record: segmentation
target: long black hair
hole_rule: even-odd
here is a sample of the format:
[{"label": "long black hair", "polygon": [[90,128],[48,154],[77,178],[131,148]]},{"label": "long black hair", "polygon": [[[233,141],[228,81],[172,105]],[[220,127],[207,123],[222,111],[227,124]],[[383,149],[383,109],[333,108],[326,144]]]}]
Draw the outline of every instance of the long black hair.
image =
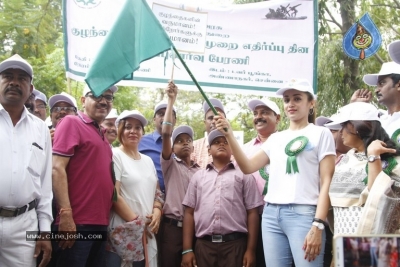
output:
[{"label": "long black hair", "polygon": [[356,131],[357,135],[361,138],[364,144],[364,150],[367,157],[367,149],[370,144],[375,140],[380,140],[385,143],[387,148],[397,149],[395,154],[387,153],[381,154],[381,159],[386,159],[395,155],[397,156],[400,155],[400,148],[389,136],[381,125],[380,121],[363,121],[350,121]]}]

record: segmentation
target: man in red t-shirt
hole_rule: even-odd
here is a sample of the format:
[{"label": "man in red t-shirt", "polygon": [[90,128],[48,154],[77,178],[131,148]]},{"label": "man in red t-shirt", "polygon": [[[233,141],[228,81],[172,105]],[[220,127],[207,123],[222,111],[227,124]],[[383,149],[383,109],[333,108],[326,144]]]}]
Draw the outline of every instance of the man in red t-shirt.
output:
[{"label": "man in red t-shirt", "polygon": [[[62,240],[58,243],[60,248],[56,254],[57,259],[56,266],[104,266],[104,260],[107,226],[109,222],[109,215],[112,204],[113,189],[112,168],[112,152],[109,144],[100,125],[112,108],[112,104],[117,87],[112,86],[97,98],[89,89],[85,88],[84,95],[81,99],[84,112],[78,112],[77,116],[66,116],[58,123],[53,142],[53,190],[58,206],[57,222],[58,226],[58,233],[77,233],[82,239],[70,238],[66,240]],[[103,240],[92,239],[89,234],[104,234]]]}]

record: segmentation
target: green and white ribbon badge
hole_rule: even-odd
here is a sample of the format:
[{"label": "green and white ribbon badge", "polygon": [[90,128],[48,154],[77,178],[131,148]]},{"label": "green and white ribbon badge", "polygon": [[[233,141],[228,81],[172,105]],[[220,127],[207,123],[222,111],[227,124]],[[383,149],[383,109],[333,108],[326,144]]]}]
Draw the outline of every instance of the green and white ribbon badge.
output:
[{"label": "green and white ribbon badge", "polygon": [[[381,161],[382,167],[383,172],[387,175],[390,176],[390,174],[398,163],[394,157],[390,157],[385,160],[383,160]],[[368,184],[368,164],[367,162],[365,169],[365,170],[367,174],[366,178],[364,178],[362,182],[366,185]]]},{"label": "green and white ribbon badge", "polygon": [[265,167],[263,167],[259,169],[259,172],[261,176],[265,181],[267,183],[265,183],[262,195],[265,196],[268,191],[269,175],[267,172],[266,174]]},{"label": "green and white ribbon badge", "polygon": [[392,134],[391,138],[396,144],[400,144],[400,129],[398,129]]},{"label": "green and white ribbon badge", "polygon": [[299,136],[292,140],[286,145],[285,149],[285,153],[288,155],[286,167],[286,173],[299,173],[298,164],[297,166],[296,156],[303,151],[309,141],[307,137],[303,136]]}]

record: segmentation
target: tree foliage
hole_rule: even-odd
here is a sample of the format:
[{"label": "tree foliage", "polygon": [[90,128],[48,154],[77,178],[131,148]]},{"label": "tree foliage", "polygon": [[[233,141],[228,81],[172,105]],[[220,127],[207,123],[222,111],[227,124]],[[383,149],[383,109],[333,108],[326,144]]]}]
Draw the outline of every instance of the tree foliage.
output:
[{"label": "tree foliage", "polygon": [[[347,104],[353,92],[358,89],[368,87],[363,83],[362,78],[365,74],[372,73],[378,73],[381,67],[381,64],[390,60],[386,50],[387,45],[399,35],[399,20],[400,4],[399,0],[394,0],[390,2],[383,0],[342,0],[338,1],[330,0],[319,0],[319,43],[318,66],[318,97],[320,105],[320,114],[329,115],[335,113],[338,107]],[[360,61],[351,59],[345,55],[341,46],[344,35],[353,24],[367,11],[379,29],[383,39],[383,43],[378,53],[371,57]]]}]

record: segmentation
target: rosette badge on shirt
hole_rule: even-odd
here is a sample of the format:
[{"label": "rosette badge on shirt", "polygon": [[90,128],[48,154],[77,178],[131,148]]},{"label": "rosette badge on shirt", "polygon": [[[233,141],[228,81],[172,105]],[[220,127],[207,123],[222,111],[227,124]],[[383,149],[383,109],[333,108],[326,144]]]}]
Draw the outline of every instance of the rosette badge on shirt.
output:
[{"label": "rosette badge on shirt", "polygon": [[290,174],[291,173],[299,173],[298,164],[297,166],[296,156],[303,151],[309,141],[307,137],[303,136],[299,136],[292,140],[286,145],[285,149],[285,153],[288,155],[286,167],[286,173]]},{"label": "rosette badge on shirt", "polygon": [[395,143],[400,144],[400,129],[398,129],[392,134],[391,138]]}]

